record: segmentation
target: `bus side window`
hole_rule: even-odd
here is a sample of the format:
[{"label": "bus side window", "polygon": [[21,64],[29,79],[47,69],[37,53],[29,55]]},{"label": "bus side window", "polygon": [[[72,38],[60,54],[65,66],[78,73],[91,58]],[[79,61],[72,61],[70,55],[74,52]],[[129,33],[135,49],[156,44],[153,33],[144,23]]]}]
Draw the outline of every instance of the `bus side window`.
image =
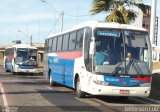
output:
[{"label": "bus side window", "polygon": [[56,48],[57,44],[57,37],[55,37],[53,38],[52,51],[56,51],[57,47]]},{"label": "bus side window", "polygon": [[83,46],[83,39],[84,29],[80,29],[82,30],[78,30],[77,35],[76,48],[77,50],[81,50]]},{"label": "bus side window", "polygon": [[68,33],[64,35],[63,41],[63,45],[62,49],[63,51],[68,50],[69,37],[69,33]]},{"label": "bus side window", "polygon": [[70,33],[69,44],[69,50],[75,50],[76,38],[77,31],[72,32]]},{"label": "bus side window", "polygon": [[49,47],[48,44],[48,40],[49,39],[45,40],[45,52],[48,52]]},{"label": "bus side window", "polygon": [[51,38],[47,41],[49,41],[49,46],[48,51],[51,52],[52,50],[52,38]]},{"label": "bus side window", "polygon": [[57,51],[61,51],[62,50],[62,46],[63,36],[58,36],[58,42],[57,47]]}]

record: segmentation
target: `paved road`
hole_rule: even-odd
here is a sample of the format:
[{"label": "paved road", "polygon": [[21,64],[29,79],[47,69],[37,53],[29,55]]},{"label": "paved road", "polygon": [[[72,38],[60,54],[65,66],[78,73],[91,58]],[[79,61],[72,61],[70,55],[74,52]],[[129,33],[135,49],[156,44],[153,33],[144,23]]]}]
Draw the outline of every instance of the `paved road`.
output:
[{"label": "paved road", "polygon": [[2,85],[1,90],[2,94],[0,97],[0,102],[1,106],[4,103],[5,106],[2,106],[3,110],[7,109],[12,110],[18,110],[18,112],[26,112],[30,111],[34,112],[54,112],[52,111],[61,112],[72,112],[70,111],[79,112],[116,112],[131,111],[135,111],[135,109],[139,107],[155,109],[157,112],[160,111],[160,107],[158,106],[154,107],[155,105],[159,105],[158,102],[151,101],[147,99],[137,98],[129,98],[128,100],[124,100],[117,97],[112,97],[88,96],[87,98],[81,99],[77,98],[74,91],[71,89],[61,86],[53,87],[49,87],[48,84],[47,80],[44,79],[42,75],[34,75],[20,74],[14,75],[10,73],[5,73],[1,67],[0,69],[0,81]]},{"label": "paved road", "polygon": [[154,74],[152,78],[152,84],[151,93],[149,98],[156,99],[154,100],[159,100],[160,102],[160,73],[158,74]]}]

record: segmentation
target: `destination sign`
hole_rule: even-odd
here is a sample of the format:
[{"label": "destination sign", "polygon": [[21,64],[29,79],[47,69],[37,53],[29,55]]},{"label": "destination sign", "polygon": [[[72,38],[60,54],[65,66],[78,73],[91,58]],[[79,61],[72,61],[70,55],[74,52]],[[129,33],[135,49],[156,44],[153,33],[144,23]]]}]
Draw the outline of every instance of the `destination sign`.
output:
[{"label": "destination sign", "polygon": [[108,31],[97,31],[97,35],[100,36],[105,36],[116,37],[120,37],[120,32]]}]

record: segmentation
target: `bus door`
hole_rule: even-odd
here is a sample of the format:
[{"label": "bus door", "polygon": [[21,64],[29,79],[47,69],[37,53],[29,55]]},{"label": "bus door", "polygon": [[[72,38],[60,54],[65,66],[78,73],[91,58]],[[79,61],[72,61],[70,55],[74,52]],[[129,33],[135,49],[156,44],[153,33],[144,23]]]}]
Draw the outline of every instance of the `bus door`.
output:
[{"label": "bus door", "polygon": [[[83,49],[84,55],[84,66],[82,66],[83,70],[81,71],[83,71],[82,76],[83,80],[82,78],[83,81],[82,84],[89,85],[90,85],[90,82],[93,75],[92,74],[92,68],[93,70],[92,66],[93,60],[92,59],[93,55],[92,57],[93,54],[90,54],[90,50],[91,48],[90,47],[92,40],[93,42],[92,37],[92,29],[88,27],[85,29],[85,36],[83,44],[84,43]],[[85,86],[86,92],[88,90],[87,86]]]}]

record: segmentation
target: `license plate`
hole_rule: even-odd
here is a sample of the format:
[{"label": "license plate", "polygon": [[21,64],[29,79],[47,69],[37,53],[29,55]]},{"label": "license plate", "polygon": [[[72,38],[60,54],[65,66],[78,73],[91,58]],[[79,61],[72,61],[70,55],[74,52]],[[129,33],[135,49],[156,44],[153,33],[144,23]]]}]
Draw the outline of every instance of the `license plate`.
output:
[{"label": "license plate", "polygon": [[25,72],[29,72],[29,70],[25,70]]},{"label": "license plate", "polygon": [[129,90],[120,90],[119,93],[122,94],[130,94]]}]

